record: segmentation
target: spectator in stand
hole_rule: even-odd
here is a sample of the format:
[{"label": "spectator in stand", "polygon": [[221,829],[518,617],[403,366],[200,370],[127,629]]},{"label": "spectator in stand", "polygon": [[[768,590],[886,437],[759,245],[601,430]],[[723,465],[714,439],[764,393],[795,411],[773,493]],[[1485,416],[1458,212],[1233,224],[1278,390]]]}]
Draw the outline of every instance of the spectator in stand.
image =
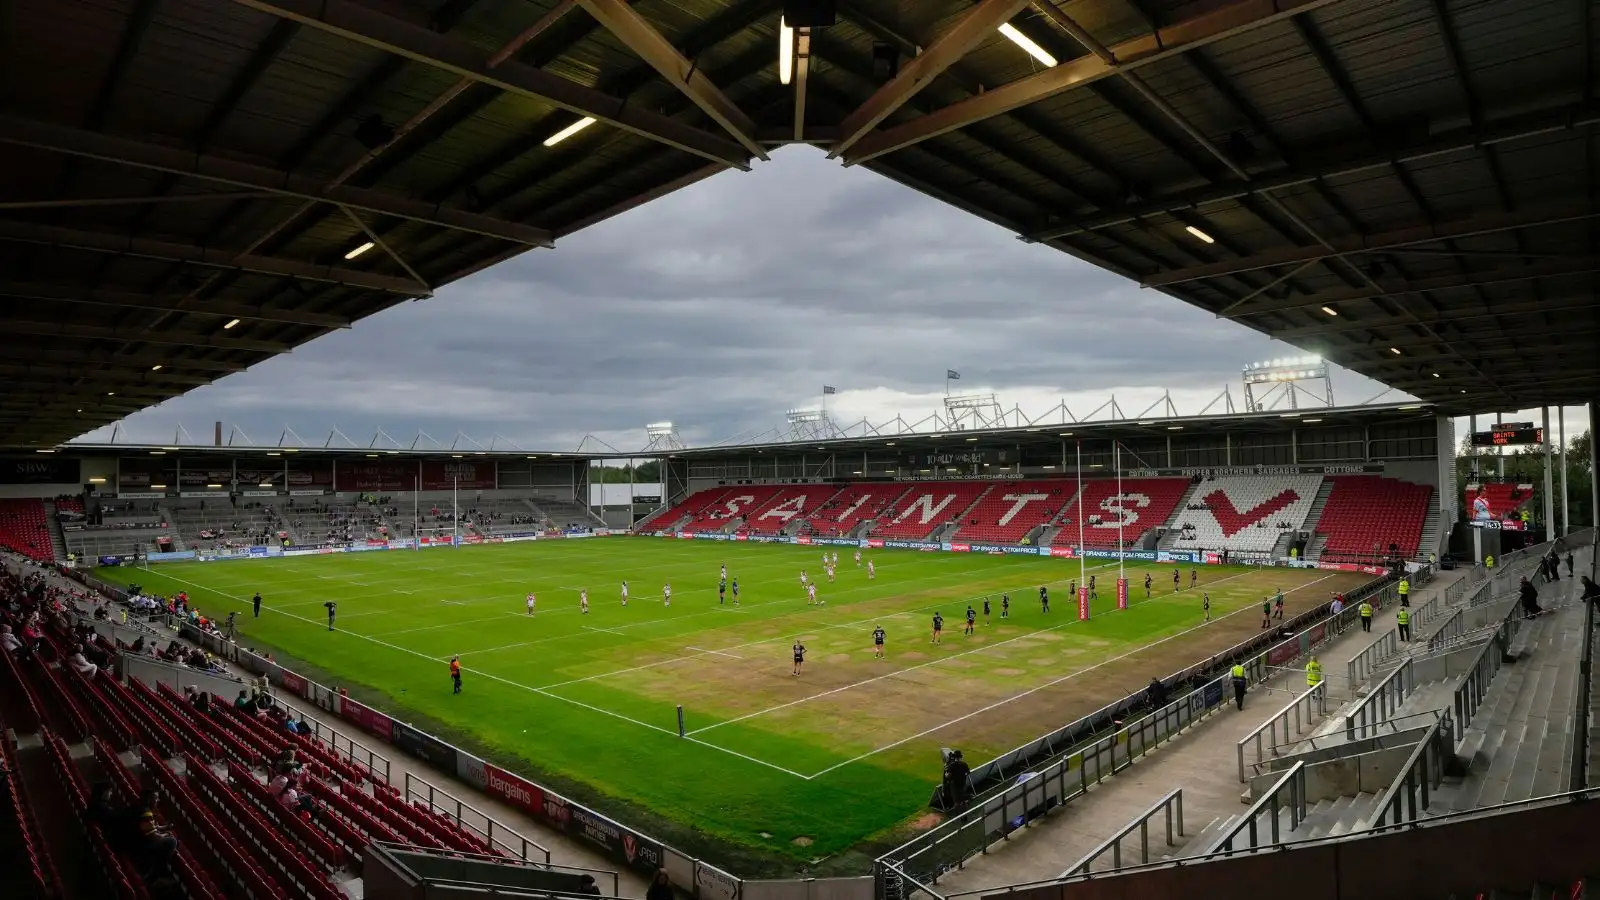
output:
[{"label": "spectator in stand", "polygon": [[1600,604],[1600,585],[1598,585],[1588,576],[1580,576],[1582,591],[1581,599],[1585,602]]},{"label": "spectator in stand", "polygon": [[99,667],[85,658],[82,645],[75,645],[67,661],[69,667],[85,677],[92,678],[97,675]]},{"label": "spectator in stand", "polygon": [[255,711],[253,702],[249,696],[248,691],[242,689],[235,700],[233,705],[236,710],[254,714]]},{"label": "spectator in stand", "polygon": [[273,771],[278,774],[290,777],[297,775],[301,769],[301,765],[297,759],[294,747],[285,747],[274,762]]},{"label": "spectator in stand", "polygon": [[1538,602],[1537,588],[1524,576],[1520,581],[1519,593],[1520,597],[1520,602],[1524,612],[1524,618],[1530,618],[1538,615],[1543,612]]},{"label": "spectator in stand", "polygon": [[22,641],[14,634],[11,625],[2,625],[0,629],[0,646],[5,652],[14,654],[23,655],[24,646]]},{"label": "spectator in stand", "polygon": [[675,900],[675,894],[668,874],[664,868],[657,871],[646,893],[646,900]]}]

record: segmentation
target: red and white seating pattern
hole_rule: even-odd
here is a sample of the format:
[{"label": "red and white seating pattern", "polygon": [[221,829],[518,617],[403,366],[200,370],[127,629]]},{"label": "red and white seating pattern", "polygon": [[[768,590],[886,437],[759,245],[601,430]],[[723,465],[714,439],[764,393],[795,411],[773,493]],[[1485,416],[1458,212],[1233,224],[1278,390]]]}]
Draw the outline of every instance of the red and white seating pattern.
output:
[{"label": "red and white seating pattern", "polygon": [[731,492],[730,488],[719,487],[695,492],[667,510],[653,516],[641,523],[646,528],[652,530],[665,528],[671,526],[688,517],[699,520],[707,510]]},{"label": "red and white seating pattern", "polygon": [[806,527],[810,533],[826,537],[844,536],[864,522],[881,516],[909,489],[905,484],[874,483],[852,485],[844,488],[822,503],[807,520]]},{"label": "red and white seating pattern", "polygon": [[1206,550],[1263,553],[1271,551],[1283,532],[1302,528],[1324,480],[1322,475],[1291,475],[1268,477],[1218,477],[1199,484],[1191,496],[1190,508],[1179,510],[1176,523],[1184,533],[1183,538],[1172,546],[1176,549],[1197,548]]},{"label": "red and white seating pattern", "polygon": [[961,519],[960,527],[952,538],[963,541],[1011,544],[1021,542],[1033,528],[1050,523],[1071,500],[1076,490],[1076,483],[1060,480],[1001,482]]},{"label": "red and white seating pattern", "polygon": [[1095,549],[1116,549],[1120,544],[1125,547],[1133,545],[1146,533],[1165,524],[1179,505],[1192,482],[1185,477],[1123,479],[1119,485],[1115,479],[1101,479],[1084,482],[1082,491],[1061,514],[1058,521],[1061,529],[1052,541],[1053,545],[1068,546],[1079,545],[1079,525],[1083,526],[1081,547]]},{"label": "red and white seating pattern", "polygon": [[51,562],[54,556],[48,519],[42,500],[30,499],[0,499],[0,545],[39,561]]},{"label": "red and white seating pattern", "polygon": [[1529,483],[1497,483],[1468,484],[1465,491],[1465,508],[1469,519],[1485,518],[1502,519],[1510,518],[1521,508],[1530,502],[1534,495],[1534,486]]},{"label": "red and white seating pattern", "polygon": [[1315,531],[1327,537],[1320,559],[1371,558],[1375,551],[1381,556],[1387,556],[1391,542],[1401,555],[1410,558],[1417,555],[1423,537],[1422,532],[1433,498],[1433,487],[1372,475],[1331,476],[1332,488]]},{"label": "red and white seating pattern", "polygon": [[[838,486],[826,484],[811,484],[784,488],[773,493],[757,506],[742,507],[745,523],[740,530],[756,534],[775,534],[794,521],[803,520],[809,512],[819,507],[839,492]],[[745,492],[736,492],[730,501],[739,501],[752,494]]]},{"label": "red and white seating pattern", "polygon": [[889,509],[878,515],[870,533],[873,538],[916,540],[928,538],[938,527],[954,521],[996,484],[991,482],[920,482],[913,484]]}]

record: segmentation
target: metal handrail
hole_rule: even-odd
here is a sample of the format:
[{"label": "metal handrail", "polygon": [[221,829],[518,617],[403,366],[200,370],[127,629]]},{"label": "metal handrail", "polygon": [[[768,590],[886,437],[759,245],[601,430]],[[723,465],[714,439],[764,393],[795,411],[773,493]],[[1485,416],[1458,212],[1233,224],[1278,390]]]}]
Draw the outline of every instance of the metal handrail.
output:
[{"label": "metal handrail", "polygon": [[[426,804],[429,810],[452,820],[459,826],[481,838],[489,847],[503,850],[516,858],[546,865],[550,864],[551,854],[548,848],[512,829],[452,794],[407,771],[404,781],[404,801],[410,803],[415,799]],[[426,790],[414,789],[413,782],[421,785]]]},{"label": "metal handrail", "polygon": [[[1290,832],[1299,827],[1306,817],[1306,764],[1302,761],[1292,766],[1272,787],[1256,800],[1234,825],[1227,830],[1200,859],[1204,860],[1281,843],[1279,812],[1284,805],[1282,795],[1287,794],[1287,806],[1290,811]],[[1270,840],[1263,844],[1257,821],[1264,811],[1269,815]],[[1243,834],[1248,834],[1248,846],[1236,848],[1233,842]]]},{"label": "metal handrail", "polygon": [[1369,676],[1375,672],[1380,663],[1399,655],[1400,647],[1397,627],[1382,634],[1347,663],[1347,680],[1352,690],[1358,685],[1366,681]]},{"label": "metal handrail", "polygon": [[1063,878],[1082,873],[1091,873],[1094,862],[1109,851],[1112,856],[1112,872],[1122,868],[1122,841],[1136,829],[1139,833],[1140,864],[1148,863],[1150,859],[1149,820],[1159,813],[1165,812],[1166,847],[1175,847],[1174,836],[1184,836],[1182,788],[1170,792],[1116,833],[1095,848],[1062,873]]},{"label": "metal handrail", "polygon": [[1481,706],[1490,683],[1501,667],[1505,653],[1520,626],[1520,608],[1513,606],[1489,640],[1485,642],[1483,649],[1453,693],[1453,720],[1455,725],[1454,740],[1460,741]]},{"label": "metal handrail", "polygon": [[[1412,713],[1375,723],[1369,727],[1369,733],[1360,740],[1381,742],[1387,735],[1400,734],[1421,726],[1407,726],[1409,720],[1426,718],[1437,722],[1444,710],[1436,709]],[[1340,731],[1265,748],[1275,757],[1284,748],[1304,747],[1306,752],[1353,746],[1348,738]],[[1251,765],[1255,775],[1261,775],[1268,761],[1262,761]],[[1320,747],[1317,742],[1324,738],[1334,738],[1333,743]]]},{"label": "metal handrail", "polygon": [[1352,740],[1364,735],[1379,724],[1389,719],[1411,693],[1415,686],[1413,663],[1408,657],[1404,662],[1381,681],[1374,685],[1368,694],[1345,716],[1345,729],[1347,737]]},{"label": "metal handrail", "polygon": [[1442,783],[1446,759],[1453,755],[1453,727],[1447,711],[1426,732],[1376,806],[1377,814],[1372,827],[1416,821],[1421,818],[1420,812],[1429,806],[1432,792]]},{"label": "metal handrail", "polygon": [[[1265,751],[1297,743],[1289,738],[1289,717],[1293,715],[1295,735],[1303,734],[1305,726],[1310,725],[1316,715],[1327,715],[1327,682],[1323,681],[1293,698],[1290,702],[1246,736],[1237,742],[1236,749],[1238,776],[1241,783],[1247,783],[1245,752],[1247,745],[1254,743],[1256,754],[1255,765],[1259,765],[1265,756]],[[1263,746],[1263,734],[1274,741],[1280,734],[1280,722],[1283,742]],[[1306,710],[1303,717],[1301,711],[1302,705]]]},{"label": "metal handrail", "polygon": [[1431,652],[1465,632],[1465,608],[1458,608],[1427,638],[1426,645],[1427,651]]}]

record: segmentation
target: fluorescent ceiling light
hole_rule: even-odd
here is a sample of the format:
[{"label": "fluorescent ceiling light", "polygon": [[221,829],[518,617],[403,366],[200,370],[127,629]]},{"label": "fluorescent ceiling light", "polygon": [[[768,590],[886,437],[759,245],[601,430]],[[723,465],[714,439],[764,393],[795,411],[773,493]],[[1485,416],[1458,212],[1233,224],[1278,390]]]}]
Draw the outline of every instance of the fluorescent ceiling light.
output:
[{"label": "fluorescent ceiling light", "polygon": [[219,489],[223,486],[220,484],[207,484],[207,489]]},{"label": "fluorescent ceiling light", "polygon": [[157,490],[165,490],[168,486],[165,484],[152,484],[150,487]]},{"label": "fluorescent ceiling light", "polygon": [[159,371],[163,368],[163,364],[157,364],[152,366],[151,371]]},{"label": "fluorescent ceiling light", "polygon": [[1008,22],[999,26],[998,31],[1037,61],[1047,67],[1054,67],[1058,64],[1058,60],[1038,44]]},{"label": "fluorescent ceiling light", "polygon": [[1324,420],[1320,418],[1308,418],[1303,420],[1304,423],[1318,423]]},{"label": "fluorescent ceiling light", "polygon": [[106,478],[98,476],[88,478],[89,483],[102,484],[106,483]]},{"label": "fluorescent ceiling light", "polygon": [[784,17],[780,17],[778,34],[779,42],[779,53],[778,62],[780,83],[784,85],[790,84],[793,76],[794,62],[795,37],[793,28],[788,26]]},{"label": "fluorescent ceiling light", "polygon": [[596,123],[596,119],[592,117],[584,117],[552,135],[543,142],[544,147],[552,147]]},{"label": "fluorescent ceiling light", "polygon": [[56,452],[52,449],[38,449],[36,453],[45,454],[49,454]]},{"label": "fluorescent ceiling light", "polygon": [[268,482],[258,483],[258,487],[265,488],[271,488],[273,487],[272,483]]},{"label": "fluorescent ceiling light", "polygon": [[1324,313],[1330,316],[1336,316],[1340,314],[1335,309],[1330,306],[1322,306],[1321,308]]},{"label": "fluorescent ceiling light", "polygon": [[344,255],[344,259],[348,260],[352,260],[372,249],[376,245],[371,241],[367,241],[349,251]]},{"label": "fluorescent ceiling light", "polygon": [[1175,425],[1169,426],[1167,430],[1177,431],[1175,430],[1182,430],[1183,426],[1179,425]]},{"label": "fluorescent ceiling light", "polygon": [[107,392],[106,396],[110,397],[115,396],[115,391],[110,391],[112,392]]},{"label": "fluorescent ceiling light", "polygon": [[1416,410],[1421,409],[1421,405],[1407,405],[1398,407],[1399,410],[1404,411]]},{"label": "fluorescent ceiling light", "polygon": [[1432,377],[1436,378],[1441,378],[1441,377],[1440,373],[1434,372],[1433,374],[1432,372]]},{"label": "fluorescent ceiling light", "polygon": [[969,442],[975,442],[979,439],[975,437],[970,437],[966,439]]},{"label": "fluorescent ceiling light", "polygon": [[1186,226],[1186,231],[1198,239],[1207,244],[1211,244],[1215,243],[1215,239],[1205,232],[1194,226]]},{"label": "fluorescent ceiling light", "polygon": [[1395,355],[1401,355],[1401,350],[1396,347],[1390,347],[1390,352]]},{"label": "fluorescent ceiling light", "polygon": [[233,318],[222,327],[225,330],[231,329],[239,324],[241,319]]}]

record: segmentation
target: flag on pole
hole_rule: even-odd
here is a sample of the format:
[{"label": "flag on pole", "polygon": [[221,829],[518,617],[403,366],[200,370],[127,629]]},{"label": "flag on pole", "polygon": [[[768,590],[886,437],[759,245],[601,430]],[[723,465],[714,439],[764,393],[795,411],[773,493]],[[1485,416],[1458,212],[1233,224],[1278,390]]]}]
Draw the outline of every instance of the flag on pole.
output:
[{"label": "flag on pole", "polygon": [[833,395],[837,393],[836,387],[827,385],[824,385],[822,391],[823,395]]},{"label": "flag on pole", "polygon": [[961,376],[958,371],[951,369],[947,369],[947,380],[960,380]]}]

